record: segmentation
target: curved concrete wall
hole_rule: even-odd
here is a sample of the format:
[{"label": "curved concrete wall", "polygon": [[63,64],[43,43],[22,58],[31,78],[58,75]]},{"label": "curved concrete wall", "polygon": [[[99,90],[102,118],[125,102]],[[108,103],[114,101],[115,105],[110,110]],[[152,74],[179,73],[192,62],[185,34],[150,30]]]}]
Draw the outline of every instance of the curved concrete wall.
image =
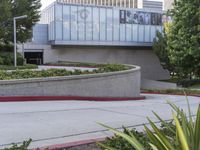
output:
[{"label": "curved concrete wall", "polygon": [[98,97],[136,97],[140,96],[140,83],[141,79],[140,67],[134,66],[132,69],[124,71],[108,73],[95,74],[87,75],[69,76],[59,77],[41,78],[35,79],[11,80],[7,81],[0,81],[0,96],[75,96]]}]

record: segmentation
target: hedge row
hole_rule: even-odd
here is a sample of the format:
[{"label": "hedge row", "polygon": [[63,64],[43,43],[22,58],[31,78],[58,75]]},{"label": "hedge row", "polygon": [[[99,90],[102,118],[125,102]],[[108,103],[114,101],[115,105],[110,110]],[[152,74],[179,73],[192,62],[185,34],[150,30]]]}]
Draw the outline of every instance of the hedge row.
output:
[{"label": "hedge row", "polygon": [[[14,54],[11,52],[0,52],[0,65],[13,65],[14,63]],[[19,53],[17,53],[17,65],[23,65],[24,61],[24,60],[21,54]]]},{"label": "hedge row", "polygon": [[37,65],[31,64],[26,64],[26,65],[14,67],[12,64],[12,66],[8,65],[10,66],[6,65],[0,65],[0,70],[15,70],[20,69],[18,70],[31,69],[37,69],[38,68]]},{"label": "hedge row", "polygon": [[80,70],[70,71],[63,69],[51,69],[38,71],[34,70],[25,70],[7,71],[0,71],[0,80],[4,80],[19,79],[35,78],[46,77],[64,76],[76,75],[89,74],[101,73],[108,72],[112,72],[125,70],[129,69],[125,66],[121,65],[114,65],[109,64],[107,65],[102,66],[104,67],[100,67],[100,68],[93,71],[82,71]]}]

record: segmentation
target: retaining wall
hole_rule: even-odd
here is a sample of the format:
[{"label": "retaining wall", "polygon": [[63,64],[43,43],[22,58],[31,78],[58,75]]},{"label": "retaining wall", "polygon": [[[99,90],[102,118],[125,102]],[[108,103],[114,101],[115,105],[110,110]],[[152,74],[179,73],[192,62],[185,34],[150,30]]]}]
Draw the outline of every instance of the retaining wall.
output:
[{"label": "retaining wall", "polygon": [[[45,45],[29,44],[25,44],[24,48],[27,53],[31,50],[43,50],[44,54],[43,53],[44,59],[44,63],[53,62],[63,61],[76,62],[98,63],[111,63],[126,64],[137,65],[141,67],[141,77],[144,79],[160,80],[169,79],[170,77],[169,71],[162,68],[162,66],[161,66],[158,58],[151,48],[147,47],[146,48],[138,47],[113,47],[109,46],[105,47],[99,46],[60,46],[54,47],[56,46]],[[18,49],[20,50],[20,46]]]},{"label": "retaining wall", "polygon": [[140,86],[141,78],[140,67],[136,66],[132,66],[133,68],[129,70],[117,72],[86,75],[67,76],[61,77],[56,77],[42,78],[32,79],[12,80],[0,81],[0,96],[75,96],[98,97],[136,97],[140,96]]}]

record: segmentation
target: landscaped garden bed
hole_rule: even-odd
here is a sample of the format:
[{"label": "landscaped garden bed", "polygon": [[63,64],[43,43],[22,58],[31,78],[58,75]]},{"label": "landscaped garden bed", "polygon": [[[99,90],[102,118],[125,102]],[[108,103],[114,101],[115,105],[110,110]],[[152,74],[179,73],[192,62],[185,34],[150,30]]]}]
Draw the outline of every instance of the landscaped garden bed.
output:
[{"label": "landscaped garden bed", "polygon": [[136,98],[141,99],[140,92],[140,67],[136,66],[112,64],[108,64],[91,71],[85,70],[77,70],[69,71],[67,67],[63,69],[54,69],[42,70],[38,69],[34,70],[14,70],[10,71],[4,70],[0,71],[0,96],[62,96],[67,96],[84,97],[89,98],[93,97],[115,98],[125,98],[132,99]]},{"label": "landscaped garden bed", "polygon": [[[96,69],[92,71],[84,70],[86,71],[77,70],[73,71],[69,71],[65,69],[57,69],[39,70],[18,70],[10,71],[0,70],[0,80],[4,80],[21,79],[33,78],[50,77],[62,76],[79,75],[92,74],[103,73],[112,72],[121,71],[129,69],[129,67],[127,66],[116,64],[105,64],[107,65],[102,65],[100,66]],[[21,68],[21,69],[24,68],[26,69],[26,66],[22,67]],[[34,66],[29,66],[32,67],[34,68]]]},{"label": "landscaped garden bed", "polygon": [[38,68],[37,65],[29,64],[25,64],[27,65],[23,65],[15,67],[10,65],[0,65],[0,70],[19,70],[32,69],[37,69]]},{"label": "landscaped garden bed", "polygon": [[80,62],[82,63],[78,62],[68,62],[61,61],[57,62],[47,63],[44,65],[55,66],[61,66],[76,67],[82,67],[93,68],[97,68],[105,66],[105,64],[100,64],[92,63],[88,63]]},{"label": "landscaped garden bed", "polygon": [[155,94],[153,93],[158,94],[169,94],[182,95],[186,94],[187,95],[200,95],[200,90],[183,89],[168,89],[164,90],[154,89],[142,89],[141,92],[144,93],[150,93]]}]

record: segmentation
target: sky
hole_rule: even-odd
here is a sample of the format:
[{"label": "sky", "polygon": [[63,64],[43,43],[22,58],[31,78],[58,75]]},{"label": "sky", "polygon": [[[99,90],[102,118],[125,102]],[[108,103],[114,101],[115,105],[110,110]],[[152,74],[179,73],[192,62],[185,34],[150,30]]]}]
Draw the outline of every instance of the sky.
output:
[{"label": "sky", "polygon": [[[42,9],[43,9],[53,2],[54,1],[56,0],[41,0],[42,4]],[[153,0],[156,1],[164,1],[162,0]]]},{"label": "sky", "polygon": [[42,5],[42,9],[43,9],[53,2],[54,1],[56,0],[41,0]]}]

